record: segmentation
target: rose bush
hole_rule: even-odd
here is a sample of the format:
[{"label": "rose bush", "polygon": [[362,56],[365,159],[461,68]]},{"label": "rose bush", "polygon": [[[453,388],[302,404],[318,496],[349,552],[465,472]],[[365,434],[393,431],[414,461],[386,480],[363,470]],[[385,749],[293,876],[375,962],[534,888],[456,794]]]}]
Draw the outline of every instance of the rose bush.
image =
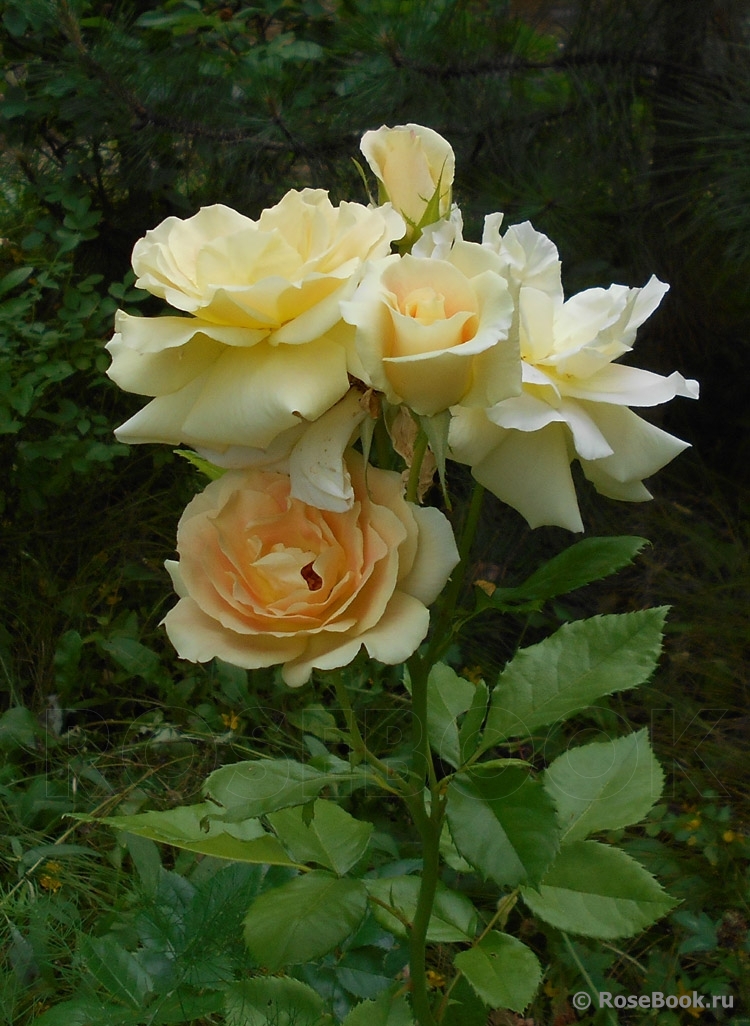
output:
[{"label": "rose bush", "polygon": [[450,212],[452,191],[455,169],[455,156],[449,143],[434,130],[414,124],[390,128],[386,126],[365,133],[361,142],[361,150],[380,184],[381,202],[390,201],[403,216],[410,228],[406,236],[416,237],[424,224],[447,216]]},{"label": "rose bush", "polygon": [[515,306],[512,336],[518,339],[522,361],[523,393],[485,409],[456,410],[450,426],[450,449],[453,459],[471,465],[474,478],[523,515],[532,527],[556,524],[578,532],[583,528],[569,465],[577,458],[585,475],[602,495],[628,501],[641,501],[652,497],[642,482],[686,448],[687,444],[640,418],[629,408],[659,405],[679,395],[696,399],[699,385],[675,372],[668,377],[611,362],[630,351],[638,329],[658,305],[669,287],[653,276],[644,288],[612,287],[589,289],[565,301],[560,278],[560,267],[555,246],[527,223],[510,228],[502,239],[499,234],[499,215],[488,218],[483,244],[501,257]]},{"label": "rose bush", "polygon": [[185,221],[171,216],[137,243],[132,257],[138,284],[188,316],[141,318],[119,312],[109,350],[113,359],[108,375],[125,390],[155,398],[116,431],[120,441],[180,443],[222,451],[233,445],[266,448],[280,434],[305,420],[314,421],[346,394],[353,360],[353,331],[341,321],[340,302],[352,294],[359,281],[365,261],[389,254],[391,241],[403,235],[404,221],[391,207],[369,208],[353,202],[334,207],[323,190],[291,191],[255,221],[221,205],[205,208]]},{"label": "rose bush", "polygon": [[449,521],[435,508],[421,508],[405,501],[400,475],[367,467],[367,482],[363,458],[351,450],[346,459],[356,502],[346,512],[323,511],[291,497],[288,476],[259,469],[226,472],[192,500],[179,521],[177,543],[179,562],[167,562],[180,601],[163,620],[168,634],[180,657],[200,663],[215,657],[248,669],[283,664],[282,676],[290,687],[305,684],[314,668],[329,669],[349,664],[363,645],[371,657],[388,664],[400,663],[411,655],[425,637],[430,622],[427,607],[438,595],[459,558]]}]

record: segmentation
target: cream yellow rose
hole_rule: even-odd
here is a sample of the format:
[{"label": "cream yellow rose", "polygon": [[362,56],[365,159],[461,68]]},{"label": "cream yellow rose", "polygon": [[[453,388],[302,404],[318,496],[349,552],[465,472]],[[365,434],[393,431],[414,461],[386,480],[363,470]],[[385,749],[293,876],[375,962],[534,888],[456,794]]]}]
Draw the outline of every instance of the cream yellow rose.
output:
[{"label": "cream yellow rose", "polygon": [[639,417],[630,407],[652,407],[678,396],[697,398],[699,385],[675,372],[667,377],[613,362],[631,350],[638,329],[657,307],[669,287],[654,277],[641,289],[617,285],[587,290],[564,300],[557,249],[528,223],[511,227],[502,239],[499,235],[499,216],[488,217],[483,244],[502,258],[515,304],[512,337],[517,337],[521,350],[523,387],[521,394],[484,409],[458,410],[451,421],[449,441],[451,458],[470,465],[475,479],[523,515],[532,527],[555,524],[577,532],[583,530],[570,464],[575,458],[600,494],[626,501],[643,501],[652,497],[642,482],[686,448],[687,444]]},{"label": "cream yellow rose", "polygon": [[431,204],[432,220],[447,217],[451,208],[452,188],[455,170],[455,157],[450,144],[434,130],[414,124],[391,128],[384,126],[377,130],[369,131],[362,137],[361,150],[381,186],[381,201],[389,200],[409,224],[409,235],[417,235]]},{"label": "cream yellow rose", "polygon": [[[520,391],[520,367],[518,343],[507,340],[514,308],[498,257],[481,245],[463,241],[449,222],[444,222],[421,240],[413,253],[401,257],[394,255],[372,263],[352,299],[341,304],[345,321],[356,326],[356,348],[367,382],[384,394],[390,403],[404,404],[420,415],[433,416],[457,405],[487,407]],[[454,238],[446,240],[452,229]]]},{"label": "cream yellow rose", "polygon": [[440,511],[405,502],[400,475],[368,467],[366,483],[363,457],[350,450],[346,460],[356,501],[346,512],[323,511],[291,497],[288,476],[257,469],[226,472],[189,503],[178,525],[178,562],[167,562],[180,601],[163,620],[169,637],[181,658],[200,663],[217,656],[237,666],[252,669],[281,664],[283,678],[289,686],[302,686],[315,668],[324,670],[347,665],[364,646],[371,657],[387,664],[399,664],[413,653],[428,632],[428,605],[437,597],[459,559],[450,525]]},{"label": "cream yellow rose", "polygon": [[113,359],[108,375],[125,390],[155,398],[116,432],[121,441],[179,443],[222,451],[232,446],[267,447],[278,435],[305,420],[315,420],[347,393],[353,353],[351,329],[341,321],[340,302],[350,296],[360,280],[365,261],[389,254],[391,242],[403,235],[403,219],[389,206],[371,209],[352,202],[334,208],[324,190],[292,191],[255,221],[223,206],[206,207],[185,221],[171,216],[137,243],[132,257],[138,284],[188,316],[141,318],[119,312],[108,349]]}]

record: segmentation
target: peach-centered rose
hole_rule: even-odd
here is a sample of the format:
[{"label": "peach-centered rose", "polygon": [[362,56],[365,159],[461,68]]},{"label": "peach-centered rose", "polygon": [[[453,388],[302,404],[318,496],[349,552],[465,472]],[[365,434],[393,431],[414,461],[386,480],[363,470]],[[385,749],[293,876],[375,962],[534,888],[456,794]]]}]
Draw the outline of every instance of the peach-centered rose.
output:
[{"label": "peach-centered rose", "polygon": [[346,458],[356,501],[347,512],[323,511],[291,497],[289,476],[256,469],[226,472],[191,501],[179,522],[177,544],[180,561],[166,563],[181,599],[163,620],[169,637],[181,658],[203,663],[216,656],[235,665],[250,669],[282,664],[282,676],[289,686],[300,686],[309,680],[313,668],[330,669],[348,664],[364,645],[370,656],[388,665],[402,662],[414,652],[429,630],[428,606],[441,591],[459,558],[450,525],[440,511],[405,502],[400,475],[368,467],[366,483],[363,457],[351,451]]},{"label": "peach-centered rose", "polygon": [[433,416],[455,405],[489,406],[520,391],[520,365],[518,344],[507,341],[514,309],[505,278],[499,272],[499,260],[487,248],[458,239],[440,257],[433,255],[392,256],[373,262],[351,300],[341,304],[344,319],[357,327],[356,346],[368,383],[384,393],[390,403],[403,404],[422,416]]},{"label": "peach-centered rose", "polygon": [[289,191],[277,205],[262,212],[257,222],[223,205],[207,206],[186,221],[172,216],[136,243],[132,258],[138,286],[167,301],[182,316],[138,317],[119,311],[114,336],[107,347],[113,359],[108,374],[122,389],[154,398],[116,432],[127,443],[156,442],[204,447],[221,452],[232,446],[268,447],[278,435],[305,420],[314,421],[346,394],[353,365],[353,331],[341,321],[340,302],[353,294],[367,260],[388,255],[391,242],[403,235],[404,221],[390,206],[371,208],[353,202],[333,206],[324,190]]}]

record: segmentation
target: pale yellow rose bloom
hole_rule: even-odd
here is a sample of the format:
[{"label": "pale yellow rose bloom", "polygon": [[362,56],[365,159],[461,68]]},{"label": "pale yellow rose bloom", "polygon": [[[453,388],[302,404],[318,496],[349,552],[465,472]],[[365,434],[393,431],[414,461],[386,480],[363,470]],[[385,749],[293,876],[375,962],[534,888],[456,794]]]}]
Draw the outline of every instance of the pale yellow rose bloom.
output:
[{"label": "pale yellow rose bloom", "polygon": [[279,435],[305,420],[315,420],[347,393],[354,355],[352,330],[341,321],[340,302],[354,293],[366,261],[387,255],[391,242],[403,234],[403,220],[390,206],[370,208],[351,202],[334,207],[323,189],[289,193],[255,221],[221,205],[205,208],[189,219],[169,218],[137,243],[132,257],[138,284],[188,316],[141,318],[119,312],[108,349],[113,359],[108,375],[125,390],[155,398],[117,431],[121,441],[179,443],[222,451],[232,446],[267,447]]},{"label": "pale yellow rose bloom", "polygon": [[380,129],[366,132],[361,141],[361,150],[381,186],[381,199],[390,201],[403,216],[412,230],[421,224],[428,206],[437,192],[436,217],[443,218],[450,214],[452,190],[455,171],[455,156],[449,143],[435,131],[419,125],[409,124],[392,128],[383,125]]},{"label": "pale yellow rose bloom", "polygon": [[482,245],[463,241],[458,235],[459,226],[446,222],[427,232],[412,254],[391,256],[372,263],[351,300],[341,303],[344,320],[356,326],[356,349],[368,383],[385,394],[389,403],[404,404],[419,415],[433,416],[457,405],[486,407],[520,391],[520,367],[518,342],[507,339],[514,309],[505,278],[500,273],[500,260]]},{"label": "pale yellow rose bloom", "polygon": [[438,596],[459,558],[450,524],[440,511],[405,502],[400,475],[368,467],[366,482],[364,458],[350,450],[346,462],[356,501],[347,512],[324,511],[291,497],[288,476],[257,469],[227,472],[191,501],[179,522],[177,544],[179,561],[166,563],[180,599],[163,622],[180,657],[200,663],[217,656],[232,664],[249,669],[281,665],[284,682],[293,687],[304,685],[315,668],[325,670],[348,665],[364,645],[370,657],[387,664],[401,663],[411,655],[426,636],[429,625],[428,605]]},{"label": "pale yellow rose bloom", "polygon": [[637,330],[656,308],[669,287],[654,277],[642,289],[613,285],[608,289],[590,289],[564,300],[557,253],[551,242],[527,224],[514,226],[500,239],[498,217],[489,218],[484,243],[503,260],[510,290],[516,299],[513,332],[518,338],[522,359],[523,393],[485,409],[455,410],[450,427],[450,454],[456,460],[470,465],[475,479],[521,513],[532,527],[555,524],[577,532],[583,529],[569,463],[576,458],[600,494],[627,501],[642,501],[652,497],[642,482],[686,448],[687,444],[640,418],[629,407],[654,407],[679,395],[697,399],[699,385],[675,372],[667,377],[612,362],[631,350]]},{"label": "pale yellow rose bloom", "polygon": [[344,456],[346,450],[356,439],[360,423],[369,415],[362,391],[353,387],[346,395],[316,420],[310,423],[304,422],[278,435],[268,448],[262,449],[243,446],[232,446],[221,452],[200,447],[197,454],[218,468],[231,469],[255,468],[289,474],[291,482],[291,496],[320,509],[342,512],[350,508],[354,501],[354,493]]}]

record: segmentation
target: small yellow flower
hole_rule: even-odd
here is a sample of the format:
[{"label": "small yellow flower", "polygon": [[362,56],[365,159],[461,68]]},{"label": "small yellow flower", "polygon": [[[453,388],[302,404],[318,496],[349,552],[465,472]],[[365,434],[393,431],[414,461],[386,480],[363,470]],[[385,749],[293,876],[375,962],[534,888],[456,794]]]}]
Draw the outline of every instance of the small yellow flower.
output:
[{"label": "small yellow flower", "polygon": [[687,839],[686,844],[689,846],[694,846],[696,843],[696,836],[692,836]]},{"label": "small yellow flower", "polygon": [[730,843],[735,840],[736,836],[732,830],[727,830],[722,834],[722,838],[726,843]]},{"label": "small yellow flower", "polygon": [[53,893],[57,893],[62,888],[62,882],[57,874],[61,873],[62,867],[58,862],[51,861],[46,863],[44,868],[46,871],[39,878],[39,882],[42,888]]},{"label": "small yellow flower", "polygon": [[[692,990],[686,989],[682,981],[678,981],[678,998],[684,995],[692,996]],[[689,1015],[694,1018],[701,1018],[701,1010],[693,1005],[691,1004],[686,1010]]]},{"label": "small yellow flower", "polygon": [[426,980],[428,988],[432,989],[436,989],[445,987],[445,979],[441,974],[430,969],[428,969],[426,973]]},{"label": "small yellow flower", "polygon": [[236,712],[232,711],[230,713],[221,715],[222,721],[227,728],[232,731],[236,731],[240,724],[239,716]]},{"label": "small yellow flower", "polygon": [[701,820],[698,815],[686,824],[686,828],[690,830],[697,830],[701,825]]}]

